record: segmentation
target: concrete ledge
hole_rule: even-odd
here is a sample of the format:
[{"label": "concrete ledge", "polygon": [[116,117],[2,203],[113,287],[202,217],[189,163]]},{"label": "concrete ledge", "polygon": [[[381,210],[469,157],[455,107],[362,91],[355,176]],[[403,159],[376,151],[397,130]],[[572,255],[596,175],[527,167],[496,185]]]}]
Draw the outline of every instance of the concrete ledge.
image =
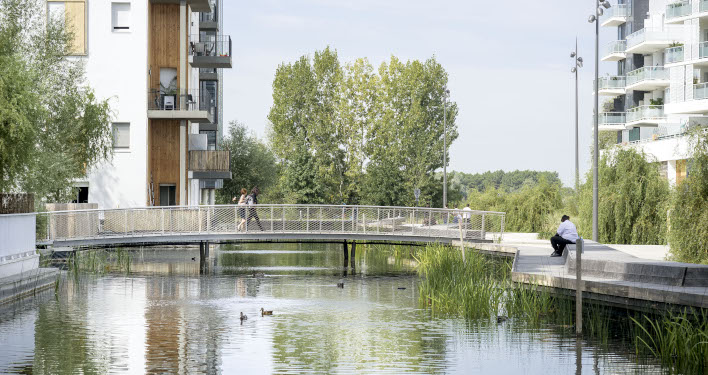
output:
[{"label": "concrete ledge", "polygon": [[56,281],[58,270],[54,268],[38,268],[24,273],[0,279],[0,304],[7,303],[35,293],[39,291],[53,286]]}]

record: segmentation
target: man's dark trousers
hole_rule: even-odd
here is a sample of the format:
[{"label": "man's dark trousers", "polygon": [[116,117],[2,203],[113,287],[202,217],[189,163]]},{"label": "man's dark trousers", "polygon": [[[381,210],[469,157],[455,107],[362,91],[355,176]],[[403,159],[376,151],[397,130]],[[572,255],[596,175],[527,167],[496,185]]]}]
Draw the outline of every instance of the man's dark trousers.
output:
[{"label": "man's dark trousers", "polygon": [[562,254],[562,253],[564,249],[567,244],[571,244],[575,243],[569,240],[565,239],[558,235],[555,236],[553,236],[550,240],[555,253]]}]

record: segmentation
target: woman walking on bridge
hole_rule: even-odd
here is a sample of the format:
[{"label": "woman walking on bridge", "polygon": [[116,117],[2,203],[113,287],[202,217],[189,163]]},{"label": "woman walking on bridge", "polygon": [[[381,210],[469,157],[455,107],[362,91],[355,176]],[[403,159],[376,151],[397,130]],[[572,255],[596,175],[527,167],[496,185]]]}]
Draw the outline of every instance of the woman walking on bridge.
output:
[{"label": "woman walking on bridge", "polygon": [[255,207],[254,206],[258,204],[257,197],[260,192],[257,186],[251,190],[251,194],[246,198],[246,203],[249,207],[248,211],[249,211],[248,217],[246,225],[247,227],[249,222],[250,224],[251,219],[255,219],[258,226],[261,231],[264,231]]},{"label": "woman walking on bridge", "polygon": [[[237,229],[239,231],[245,230],[244,229],[246,222],[246,209],[244,208],[238,208],[238,215],[240,219],[241,219]],[[241,195],[238,201],[238,205],[241,206],[245,206],[248,193],[248,191],[244,188],[240,189]],[[235,201],[235,196],[234,199]]]}]

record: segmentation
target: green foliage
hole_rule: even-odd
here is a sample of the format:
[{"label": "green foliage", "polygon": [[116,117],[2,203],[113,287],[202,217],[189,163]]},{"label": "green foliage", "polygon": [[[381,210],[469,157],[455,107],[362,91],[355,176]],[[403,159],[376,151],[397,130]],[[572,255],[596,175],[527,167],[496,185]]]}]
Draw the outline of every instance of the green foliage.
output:
[{"label": "green foliage", "polygon": [[[604,154],[599,163],[599,241],[603,243],[622,244],[665,244],[667,232],[667,211],[670,194],[668,181],[659,174],[658,165],[647,160],[646,155],[630,148],[619,148],[610,150]],[[581,186],[579,198],[580,223],[577,222],[580,235],[584,237],[591,237],[592,209],[592,171],[589,171],[585,183]]]},{"label": "green foliage", "polygon": [[50,20],[46,22],[44,7],[46,3],[32,0],[0,0],[0,191],[21,191],[33,193],[39,198],[47,197],[51,200],[63,200],[72,193],[71,183],[76,179],[84,176],[87,170],[108,158],[112,151],[110,120],[111,115],[108,102],[97,99],[90,88],[84,82],[84,72],[81,60],[66,58],[72,35],[63,28],[63,20]]},{"label": "green foliage", "polygon": [[669,235],[672,257],[678,261],[697,263],[708,263],[708,133],[703,129],[695,129],[690,136],[690,142],[691,158],[687,178],[677,186],[672,201],[670,216],[671,229]]},{"label": "green foliage", "polygon": [[257,185],[266,198],[272,194],[277,183],[278,173],[278,168],[274,154],[267,145],[260,141],[255,135],[249,134],[245,125],[233,120],[229,125],[229,133],[222,143],[221,148],[230,151],[230,166],[232,174],[232,180],[225,180],[223,189],[217,190],[217,199],[220,204],[230,204],[233,197],[239,198],[241,188],[245,188],[249,191]]},{"label": "green foliage", "polygon": [[529,182],[516,191],[508,192],[496,188],[490,184],[483,193],[475,190],[470,191],[467,202],[474,209],[506,212],[505,230],[512,232],[525,232],[529,233],[540,232],[543,228],[548,217],[562,207],[561,182],[549,182],[543,175],[537,183]]},{"label": "green foliage", "polygon": [[491,188],[501,190],[505,192],[513,192],[521,189],[526,186],[532,186],[538,183],[541,179],[545,179],[548,183],[562,185],[557,172],[544,171],[518,170],[510,172],[505,172],[501,170],[489,171],[483,173],[471,174],[453,171],[448,173],[448,180],[451,184],[451,188],[460,191],[466,198],[469,190],[475,190],[479,192],[484,192],[487,188]]},{"label": "green foliage", "polygon": [[[377,70],[364,58],[343,66],[340,62],[336,52],[328,47],[322,51],[316,51],[312,60],[305,56],[292,63],[283,63],[278,67],[273,84],[273,105],[268,116],[271,126],[269,136],[273,150],[286,172],[281,177],[282,195],[300,203],[326,203],[412,205],[414,201],[413,189],[421,188],[423,204],[431,204],[434,191],[440,190],[432,172],[442,167],[443,143],[443,97],[448,75],[436,60],[402,62],[394,57]],[[456,124],[457,106],[454,102],[449,104],[446,114],[448,147],[457,137]]]}]

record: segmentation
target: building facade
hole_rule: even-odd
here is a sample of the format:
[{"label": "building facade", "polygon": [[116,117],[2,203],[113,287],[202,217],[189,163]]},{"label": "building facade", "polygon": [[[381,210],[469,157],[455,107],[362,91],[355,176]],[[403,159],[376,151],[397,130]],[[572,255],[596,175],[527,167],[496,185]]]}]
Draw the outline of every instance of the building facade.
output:
[{"label": "building facade", "polygon": [[610,41],[601,52],[601,61],[616,63],[616,74],[600,77],[598,83],[601,106],[599,116],[599,130],[617,133],[617,143],[642,150],[660,163],[662,172],[673,185],[686,177],[688,150],[686,130],[693,126],[705,126],[708,112],[708,0],[620,0],[606,11],[600,21],[602,26],[617,28],[616,40]]},{"label": "building facade", "polygon": [[222,69],[232,67],[232,47],[230,37],[222,34],[221,0],[151,0],[113,1],[71,0],[63,1],[47,0],[48,16],[63,19],[67,27],[73,31],[72,55],[84,62],[88,84],[94,89],[98,98],[108,98],[113,114],[114,155],[112,159],[91,169],[85,179],[76,183],[79,190],[77,203],[96,203],[102,208],[171,205],[213,204],[215,191],[223,185],[223,179],[230,178],[228,151],[220,151],[218,145],[223,132],[223,82]]}]

